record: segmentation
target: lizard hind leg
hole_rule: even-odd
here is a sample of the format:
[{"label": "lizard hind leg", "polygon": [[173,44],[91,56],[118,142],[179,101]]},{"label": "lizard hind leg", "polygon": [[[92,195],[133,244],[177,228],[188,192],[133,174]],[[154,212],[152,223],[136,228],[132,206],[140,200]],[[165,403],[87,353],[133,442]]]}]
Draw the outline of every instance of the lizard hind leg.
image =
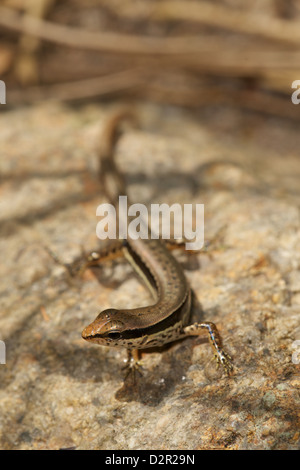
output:
[{"label": "lizard hind leg", "polygon": [[232,358],[224,351],[221,338],[217,328],[215,324],[211,322],[206,322],[204,323],[195,323],[184,328],[184,332],[185,336],[198,336],[203,334],[203,330],[207,333],[211,347],[212,347],[217,364],[221,364],[228,376],[233,368],[231,362]]},{"label": "lizard hind leg", "polygon": [[71,263],[65,263],[59,259],[58,255],[51,250],[46,246],[44,247],[47,252],[56,263],[60,265],[65,267],[71,279],[72,278],[77,277],[81,277],[86,269],[91,267],[96,266],[103,262],[110,261],[120,257],[124,257],[123,248],[123,240],[113,240],[108,246],[93,250],[87,254],[81,245],[81,255]]}]

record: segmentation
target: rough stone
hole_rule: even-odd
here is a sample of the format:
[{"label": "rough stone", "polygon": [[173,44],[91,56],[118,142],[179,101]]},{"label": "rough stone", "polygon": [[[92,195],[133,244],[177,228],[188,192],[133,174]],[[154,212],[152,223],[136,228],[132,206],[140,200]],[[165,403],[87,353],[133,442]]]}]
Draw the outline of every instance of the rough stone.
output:
[{"label": "rough stone", "polygon": [[297,449],[299,445],[299,364],[295,340],[300,340],[299,317],[300,226],[299,222],[300,178],[299,151],[300,137],[297,123],[242,112],[218,109],[193,113],[172,108],[137,104],[143,122],[139,129],[128,129],[117,146],[117,159],[126,176],[132,199],[149,204],[153,202],[205,203],[205,237],[212,242],[206,252],[190,255],[175,253],[186,269],[186,274],[200,303],[199,316],[219,325],[227,350],[234,359],[234,372],[230,378],[217,371],[206,339],[189,338],[158,351],[143,354],[144,374],[134,383],[130,378],[123,383],[122,366],[127,352],[87,344],[81,338],[81,331],[102,308],[145,305],[151,298],[123,260],[104,266],[96,272],[86,271],[83,280],[70,281],[65,268],[55,262],[47,250],[53,251],[64,263],[74,260],[84,248],[87,252],[99,244],[96,238],[96,207],[105,200],[96,179],[98,134],[108,114],[118,103],[107,105],[87,105],[74,109],[53,104],[3,111],[0,116],[1,155],[0,160],[1,191],[0,214],[0,339],[6,343],[7,363],[0,366],[0,447],[4,449],[53,449],[74,447],[80,449]]}]

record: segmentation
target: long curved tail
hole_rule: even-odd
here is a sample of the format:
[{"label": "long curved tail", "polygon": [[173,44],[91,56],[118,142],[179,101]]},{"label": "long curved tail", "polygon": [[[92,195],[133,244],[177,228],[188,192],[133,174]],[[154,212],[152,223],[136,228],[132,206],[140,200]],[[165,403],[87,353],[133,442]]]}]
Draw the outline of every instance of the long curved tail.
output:
[{"label": "long curved tail", "polygon": [[110,117],[105,126],[100,140],[99,151],[99,179],[105,193],[111,204],[112,204],[117,208],[119,196],[128,196],[124,177],[118,168],[115,162],[115,147],[120,136],[122,124],[126,121],[136,122],[136,115],[131,111],[126,109],[115,113]]}]

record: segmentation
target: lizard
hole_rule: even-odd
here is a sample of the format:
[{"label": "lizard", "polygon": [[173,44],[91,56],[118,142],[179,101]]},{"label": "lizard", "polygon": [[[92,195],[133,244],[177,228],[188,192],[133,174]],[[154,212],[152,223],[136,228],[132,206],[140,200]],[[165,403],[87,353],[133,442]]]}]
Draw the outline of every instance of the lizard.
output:
[{"label": "lizard", "polygon": [[[82,331],[82,338],[88,342],[111,347],[123,347],[127,349],[129,370],[139,370],[139,363],[140,350],[152,347],[158,347],[188,336],[197,336],[206,333],[213,350],[217,363],[222,365],[228,376],[232,370],[231,358],[223,348],[221,337],[216,325],[212,322],[190,323],[192,304],[192,292],[181,265],[171,253],[165,240],[159,239],[136,239],[129,236],[124,240],[115,240],[111,250],[93,251],[86,259],[85,267],[98,264],[103,260],[123,255],[144,282],[154,297],[154,303],[148,306],[125,309],[108,308],[100,312],[94,320]],[[112,203],[116,206],[118,195],[127,195],[123,174],[118,170],[115,160],[115,147],[119,134],[122,121],[130,116],[126,111],[117,113],[108,121],[102,137],[99,155],[100,165],[99,176],[104,192]]]}]

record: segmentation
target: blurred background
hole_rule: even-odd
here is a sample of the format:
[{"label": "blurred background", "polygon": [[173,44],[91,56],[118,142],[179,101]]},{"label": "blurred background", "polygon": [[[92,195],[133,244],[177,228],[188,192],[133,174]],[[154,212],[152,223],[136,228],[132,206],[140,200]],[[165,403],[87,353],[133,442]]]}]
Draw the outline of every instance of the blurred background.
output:
[{"label": "blurred background", "polygon": [[192,108],[207,107],[216,105],[239,107],[273,115],[295,119],[299,119],[299,109],[291,104],[292,82],[300,77],[300,0],[183,0],[1,0],[0,5],[0,77],[7,84],[7,105],[12,105],[44,99],[53,98],[64,101],[120,97],[144,99],[155,102],[172,104]]},{"label": "blurred background", "polygon": [[[0,338],[7,345],[6,366],[0,366],[0,449],[42,449],[77,448],[86,449],[299,449],[299,364],[291,362],[300,333],[300,197],[299,132],[300,106],[292,103],[292,83],[300,78],[300,0],[0,0],[0,79],[6,83],[6,105],[0,105],[0,323]],[[142,203],[205,203],[205,241],[212,241],[209,252],[191,256],[175,252],[199,301],[204,318],[217,324],[236,369],[232,378],[217,378],[209,347],[190,338],[160,353],[144,355],[145,373],[136,388],[128,380],[123,387],[121,367],[126,351],[94,347],[81,339],[81,332],[104,307],[129,308],[149,304],[150,297],[126,262],[103,263],[95,276],[87,269],[83,279],[71,280],[64,266],[100,246],[96,236],[96,207],[108,200],[98,182],[98,145],[109,114],[125,104],[137,110],[140,126],[128,126],[118,142],[115,155],[119,169],[124,173],[132,201]]]}]

